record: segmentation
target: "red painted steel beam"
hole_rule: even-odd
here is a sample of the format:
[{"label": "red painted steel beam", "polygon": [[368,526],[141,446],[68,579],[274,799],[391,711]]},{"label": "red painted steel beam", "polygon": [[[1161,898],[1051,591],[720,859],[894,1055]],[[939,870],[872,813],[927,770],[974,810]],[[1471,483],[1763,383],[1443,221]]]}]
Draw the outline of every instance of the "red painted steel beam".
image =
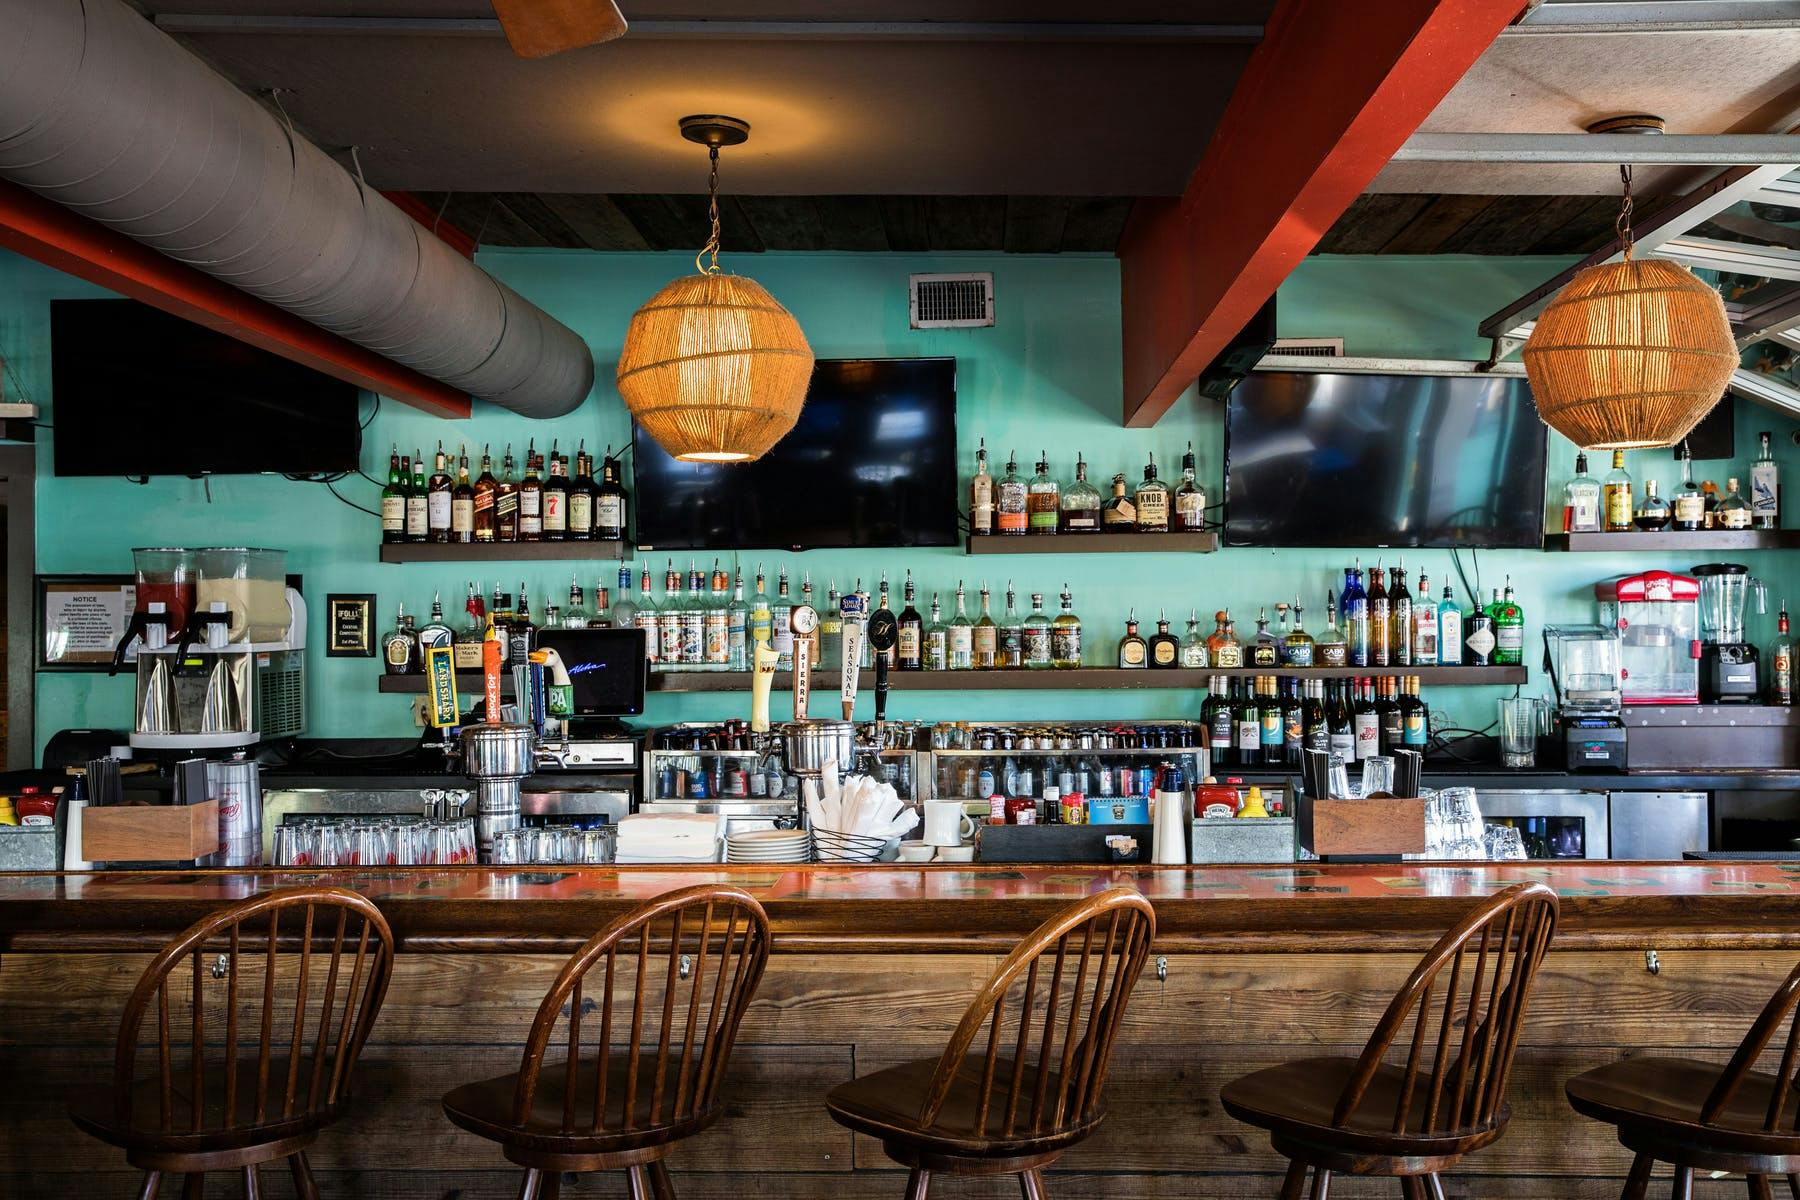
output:
[{"label": "red painted steel beam", "polygon": [[1281,0],[1181,198],[1142,200],[1135,206],[1120,243],[1125,425],[1148,428],[1158,420],[1239,332],[1522,7],[1519,0],[1381,0],[1377,5],[1330,0]]},{"label": "red painted steel beam", "polygon": [[472,407],[468,395],[390,360],[245,293],[10,182],[0,181],[0,247],[269,351],[365,389],[441,416],[467,418]]},{"label": "red painted steel beam", "polygon": [[454,224],[442,219],[439,212],[411,192],[395,190],[380,193],[387,199],[416,222],[466,258],[473,259],[477,246],[475,238]]}]

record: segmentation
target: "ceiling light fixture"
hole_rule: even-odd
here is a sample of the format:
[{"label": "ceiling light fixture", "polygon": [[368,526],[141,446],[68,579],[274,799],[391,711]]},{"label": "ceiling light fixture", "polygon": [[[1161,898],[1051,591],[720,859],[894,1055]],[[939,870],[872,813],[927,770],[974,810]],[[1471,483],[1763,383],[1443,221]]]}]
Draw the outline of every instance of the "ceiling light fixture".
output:
[{"label": "ceiling light fixture", "polygon": [[[1623,259],[1578,271],[1539,316],[1521,355],[1543,421],[1584,449],[1617,450],[1670,446],[1683,439],[1718,402],[1740,359],[1719,293],[1683,266],[1663,259],[1633,259],[1631,169],[1621,165],[1622,203],[1616,225]],[[1655,133],[1644,124],[1654,118],[1634,117],[1604,132]]]},{"label": "ceiling light fixture", "polygon": [[742,144],[749,136],[749,124],[734,118],[708,115],[682,118],[681,135],[709,148],[710,236],[695,261],[698,274],[677,279],[660,290],[632,318],[618,365],[617,386],[633,418],[670,456],[689,462],[733,463],[757,460],[793,428],[801,412],[815,357],[795,318],[761,286],[746,278],[719,271],[718,159],[720,147]]}]

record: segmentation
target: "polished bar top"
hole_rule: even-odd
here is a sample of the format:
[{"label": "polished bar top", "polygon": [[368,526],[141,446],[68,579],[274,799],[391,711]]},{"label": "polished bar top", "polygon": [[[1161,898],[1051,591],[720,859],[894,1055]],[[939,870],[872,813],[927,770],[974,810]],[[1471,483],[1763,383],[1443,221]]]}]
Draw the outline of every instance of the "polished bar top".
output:
[{"label": "polished bar top", "polygon": [[149,949],[219,905],[285,886],[326,883],[351,888],[377,901],[404,951],[553,952],[570,949],[628,906],[662,892],[701,882],[728,882],[746,889],[768,908],[779,949],[852,952],[990,951],[1007,946],[1063,904],[1110,886],[1136,887],[1157,905],[1160,948],[1175,952],[1391,950],[1424,946],[1479,898],[1521,880],[1545,881],[1563,897],[1558,944],[1595,948],[1800,947],[1800,862],[1309,864],[1219,867],[995,866],[681,866],[533,868],[390,868],[382,870],[134,872],[0,875],[0,951]]}]

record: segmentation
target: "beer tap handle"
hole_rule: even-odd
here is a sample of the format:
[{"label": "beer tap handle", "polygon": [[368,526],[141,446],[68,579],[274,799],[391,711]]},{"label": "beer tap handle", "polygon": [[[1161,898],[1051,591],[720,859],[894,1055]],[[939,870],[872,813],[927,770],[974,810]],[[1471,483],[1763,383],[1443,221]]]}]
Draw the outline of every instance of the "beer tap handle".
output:
[{"label": "beer tap handle", "polygon": [[883,742],[887,694],[889,690],[888,665],[888,651],[897,644],[898,632],[897,619],[890,610],[881,607],[869,616],[869,638],[875,670],[875,705],[876,739],[878,745]]},{"label": "beer tap handle", "polygon": [[810,694],[811,654],[810,634],[817,628],[818,619],[816,610],[809,605],[800,604],[791,609],[790,625],[793,635],[793,684],[794,722],[806,722]]},{"label": "beer tap handle", "polygon": [[843,596],[841,604],[842,622],[842,640],[840,670],[842,713],[844,720],[853,720],[859,682],[862,645],[867,619],[867,598],[855,591]]}]

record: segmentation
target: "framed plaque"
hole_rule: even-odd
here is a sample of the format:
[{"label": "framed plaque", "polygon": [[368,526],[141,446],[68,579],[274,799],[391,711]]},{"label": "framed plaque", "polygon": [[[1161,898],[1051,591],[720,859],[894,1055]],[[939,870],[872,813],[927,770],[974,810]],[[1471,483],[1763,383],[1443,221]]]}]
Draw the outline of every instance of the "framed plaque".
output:
[{"label": "framed plaque", "polygon": [[374,657],[376,653],[374,622],[375,594],[327,594],[328,634],[326,653],[327,657]]},{"label": "framed plaque", "polygon": [[[135,577],[125,574],[61,574],[36,576],[37,657],[36,668],[41,671],[100,671],[110,669],[118,641],[123,636],[135,605]],[[135,654],[128,654],[128,661],[135,661]]]}]

